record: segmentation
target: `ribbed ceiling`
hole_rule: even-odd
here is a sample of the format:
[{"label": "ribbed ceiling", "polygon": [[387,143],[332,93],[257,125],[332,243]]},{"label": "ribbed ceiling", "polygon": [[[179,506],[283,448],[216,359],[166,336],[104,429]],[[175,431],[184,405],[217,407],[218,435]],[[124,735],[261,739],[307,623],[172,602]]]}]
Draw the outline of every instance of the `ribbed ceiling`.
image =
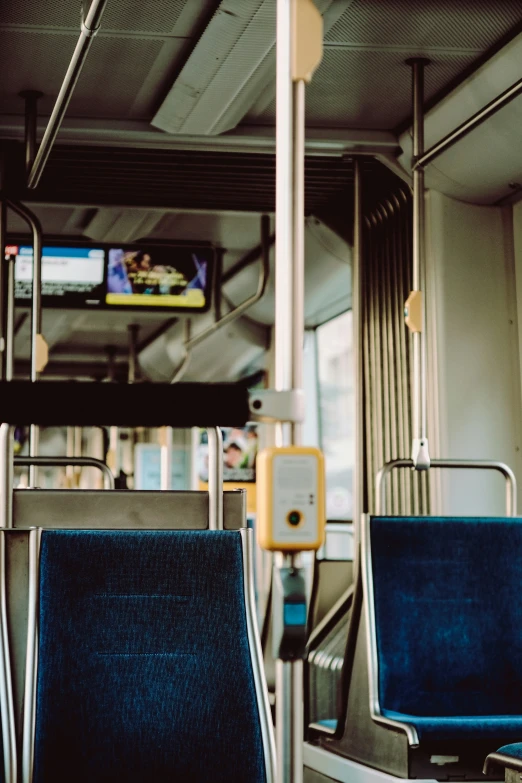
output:
[{"label": "ribbed ceiling", "polygon": [[421,47],[462,50],[466,48],[484,50],[489,48],[522,19],[522,7],[517,0],[440,0],[356,0],[348,5],[347,10],[325,36],[327,42],[345,45],[373,45],[380,44],[386,47]]},{"label": "ribbed ceiling", "polygon": [[[79,117],[148,119],[152,117],[221,0],[152,0],[110,0],[102,17],[101,28],[93,43],[68,110],[68,116]],[[24,106],[18,94],[21,90],[32,89],[44,93],[38,107],[42,114],[50,114],[80,33],[81,0],[0,0],[0,113],[23,114]]]},{"label": "ribbed ceiling", "polygon": [[[157,150],[106,149],[93,147],[58,147],[53,150],[39,189],[33,193],[17,192],[19,198],[56,203],[155,207],[228,210],[266,211],[271,212],[275,210],[275,155]],[[316,213],[327,204],[351,190],[353,178],[353,163],[351,158],[313,156],[306,159],[306,212]],[[385,167],[372,159],[363,163],[368,194],[387,188],[391,175]],[[13,174],[10,179],[14,186],[20,179]]]},{"label": "ribbed ceiling", "polygon": [[[185,0],[156,0],[148,3],[141,0],[119,0],[115,2],[109,2],[103,16],[103,27],[108,30],[134,30],[170,33],[175,25],[185,5]],[[2,22],[6,24],[47,27],[79,27],[81,15],[81,0],[65,3],[61,0],[2,0]]]},{"label": "ribbed ceiling", "polygon": [[[406,122],[411,114],[410,75],[405,60],[417,56],[426,57],[432,62],[426,73],[426,97],[428,101],[439,95],[471,69],[495,46],[522,29],[522,3],[517,0],[418,0],[356,0],[344,2],[346,9],[326,33],[323,60],[307,92],[307,123],[312,126],[391,129]],[[273,124],[275,120],[275,101],[274,93],[260,97],[245,119],[245,124]]]}]

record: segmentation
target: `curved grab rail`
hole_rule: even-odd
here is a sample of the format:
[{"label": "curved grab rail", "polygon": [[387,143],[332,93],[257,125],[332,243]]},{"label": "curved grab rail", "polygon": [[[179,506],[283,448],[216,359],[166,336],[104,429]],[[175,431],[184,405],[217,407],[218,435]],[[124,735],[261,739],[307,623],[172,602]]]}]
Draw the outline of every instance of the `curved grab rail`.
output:
[{"label": "curved grab rail", "polygon": [[[516,516],[517,510],[517,484],[515,476],[511,468],[504,463],[498,461],[453,459],[431,459],[429,468],[468,469],[493,470],[501,473],[506,480],[506,515],[510,517]],[[416,469],[412,459],[396,459],[385,464],[378,473],[376,479],[376,516],[383,516],[386,512],[386,489],[385,480],[387,475],[397,468],[405,468]]]},{"label": "curved grab rail", "polygon": [[192,350],[210,336],[220,329],[236,320],[254,305],[261,300],[266,291],[270,275],[270,219],[268,215],[264,214],[261,219],[261,245],[262,251],[261,260],[262,264],[260,269],[256,291],[240,304],[232,309],[204,330],[193,336],[183,339],[183,359],[172,380],[172,384],[179,382],[184,375],[189,365]]},{"label": "curved grab rail", "polygon": [[109,490],[115,488],[115,482],[114,477],[109,467],[103,461],[90,457],[49,457],[45,456],[33,457],[14,457],[14,466],[27,467],[33,466],[44,467],[66,467],[70,466],[85,467],[91,467],[99,469],[104,474],[104,489]]}]

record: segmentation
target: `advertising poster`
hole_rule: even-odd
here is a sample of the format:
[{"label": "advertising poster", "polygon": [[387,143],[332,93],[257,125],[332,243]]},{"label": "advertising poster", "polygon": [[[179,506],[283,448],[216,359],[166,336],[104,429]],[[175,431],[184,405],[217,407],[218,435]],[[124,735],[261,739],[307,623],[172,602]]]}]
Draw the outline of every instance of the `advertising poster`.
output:
[{"label": "advertising poster", "polygon": [[[246,482],[256,482],[255,466],[258,448],[258,441],[257,426],[250,425],[244,428],[221,428],[223,436],[223,482],[241,483]],[[208,443],[206,431],[201,431],[198,459],[199,471],[199,477],[202,482],[208,482]]]}]

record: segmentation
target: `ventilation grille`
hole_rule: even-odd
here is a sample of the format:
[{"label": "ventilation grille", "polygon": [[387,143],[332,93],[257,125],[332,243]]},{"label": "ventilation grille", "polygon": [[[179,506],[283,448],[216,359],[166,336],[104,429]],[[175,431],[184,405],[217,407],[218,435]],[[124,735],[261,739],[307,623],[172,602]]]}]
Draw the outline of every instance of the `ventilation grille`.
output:
[{"label": "ventilation grille", "polygon": [[[141,87],[152,67],[163,45],[163,40],[134,38],[96,37],[93,43],[68,109],[68,115],[115,118],[136,117],[133,108]],[[39,105],[39,111],[43,114],[50,113],[57,93],[64,77],[78,38],[76,34],[49,34],[42,36],[24,32],[0,32],[0,69],[4,76],[0,90],[0,112],[23,112],[23,102],[18,96],[19,92],[26,89],[36,89],[45,94]],[[156,91],[152,89],[142,110],[149,117],[157,100]],[[30,50],[32,61],[26,58]]]},{"label": "ventilation grille", "polygon": [[[404,61],[415,56],[427,57],[432,63],[426,71],[426,98],[428,102],[466,74],[498,43],[522,30],[522,3],[518,0],[502,0],[492,3],[487,0],[422,0],[412,3],[408,0],[355,0],[326,34],[323,61],[307,91],[307,123],[313,126],[389,129],[403,123],[411,114],[411,77]],[[245,118],[246,124],[273,124],[275,120],[275,98],[268,106],[262,97]]]},{"label": "ventilation grille", "polygon": [[[307,91],[306,100],[306,116],[308,126],[316,126],[385,129],[392,128],[411,113],[411,70],[406,66],[404,52],[353,51],[340,47],[325,50],[323,61]],[[475,55],[460,55],[431,58],[431,64],[426,70],[425,94],[427,99],[438,93],[445,85],[473,63]],[[248,117],[247,122],[258,122],[271,124],[275,122],[275,99],[261,115]],[[372,81],[372,74],[379,74],[378,83]],[[411,52],[410,56],[426,54],[422,51]]]},{"label": "ventilation grille", "polygon": [[[105,30],[127,30],[149,32],[170,33],[174,28],[185,5],[186,0],[155,0],[149,3],[142,0],[109,0],[101,21]],[[65,28],[74,27],[79,29],[81,17],[81,0],[2,0],[1,9],[1,22],[5,25],[36,26],[47,28]]]},{"label": "ventilation grille", "polygon": [[[94,40],[67,112],[67,117],[85,117],[150,120],[182,66],[220,0],[155,0],[149,3],[142,0],[109,0],[102,18],[101,29]],[[79,36],[81,0],[0,0],[0,113],[15,115],[24,113],[24,105],[18,94],[21,90],[32,89],[42,92],[44,96],[39,103],[39,114],[49,115],[53,107]]]},{"label": "ventilation grille", "polygon": [[366,45],[378,45],[413,48],[469,49],[485,50],[490,48],[513,27],[522,20],[522,8],[519,0],[460,0],[418,0],[414,3],[408,0],[355,0],[326,35],[326,42]]},{"label": "ventilation grille", "polygon": [[[45,202],[91,205],[108,205],[220,210],[275,211],[275,157],[271,155],[157,150],[105,149],[97,147],[56,147],[52,153],[37,191],[29,193],[19,192],[17,196]],[[353,170],[352,158],[347,157],[309,157],[306,161],[306,213],[316,213],[329,204],[345,216],[345,222],[349,223]],[[364,160],[366,194],[380,193],[388,186],[391,175],[385,167],[371,159]],[[21,173],[13,170],[9,179],[14,187],[22,179]]]}]

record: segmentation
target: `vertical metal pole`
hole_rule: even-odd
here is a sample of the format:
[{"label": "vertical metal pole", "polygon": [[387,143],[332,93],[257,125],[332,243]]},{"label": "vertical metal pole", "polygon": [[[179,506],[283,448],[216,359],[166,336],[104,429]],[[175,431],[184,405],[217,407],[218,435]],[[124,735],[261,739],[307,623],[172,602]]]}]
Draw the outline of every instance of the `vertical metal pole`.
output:
[{"label": "vertical metal pole", "polygon": [[128,326],[129,342],[129,354],[128,377],[128,383],[131,384],[135,383],[138,378],[139,368],[138,362],[137,347],[140,325],[132,324]]},{"label": "vertical metal pole", "polygon": [[37,105],[39,98],[43,95],[41,92],[33,90],[27,90],[20,93],[25,102],[25,160],[26,174],[29,175],[35,158],[37,146],[37,120],[38,118]]},{"label": "vertical metal pole", "polygon": [[[5,533],[0,533],[0,617],[1,621],[0,664],[0,717],[2,724],[2,735],[3,767],[5,783],[17,783],[18,775],[17,765],[18,767],[16,732],[14,713],[14,707],[10,651],[7,612],[6,557],[6,544]],[[3,424],[2,428],[8,426]]]},{"label": "vertical metal pole", "polygon": [[0,425],[0,528],[7,527],[12,527],[12,505],[13,473],[12,466],[13,462],[12,445],[12,439],[13,431],[11,426],[5,422]]},{"label": "vertical metal pole", "polygon": [[[412,335],[413,359],[413,374],[412,427],[413,431],[412,458],[417,469],[428,469],[430,460],[427,433],[427,374],[426,351],[426,309],[424,296],[422,303],[422,318],[421,331],[415,331]],[[413,275],[412,282],[413,290],[417,292],[423,291],[425,287],[425,194],[424,171],[421,167],[415,167],[413,173]],[[413,120],[413,158],[414,164],[424,153],[424,69],[428,61],[423,58],[413,58],[407,62],[412,68]]]},{"label": "vertical metal pole", "polygon": [[29,575],[28,598],[27,638],[23,706],[22,749],[22,772],[21,779],[22,783],[32,783],[33,778],[36,713],[36,693],[37,681],[38,647],[37,629],[38,625],[39,569],[41,538],[41,529],[32,529],[29,534]]},{"label": "vertical metal pole", "polygon": [[161,428],[160,432],[161,450],[160,477],[160,484],[161,490],[168,490],[172,489],[171,483],[172,469],[172,464],[173,428],[169,426]]},{"label": "vertical metal pole", "polygon": [[[296,209],[300,199],[294,192],[296,181],[295,123],[299,113],[297,103],[301,93],[292,81],[292,0],[277,0],[276,76],[276,163],[275,322],[275,390],[289,390],[300,370],[295,358],[295,344],[294,288],[298,272],[295,255],[295,244],[299,230],[296,225]],[[276,738],[278,783],[302,783],[302,664],[277,659],[275,663],[276,685]],[[280,424],[276,427],[276,443],[280,446],[298,434],[293,426],[290,433]],[[278,552],[276,567],[283,567],[288,557]]]},{"label": "vertical metal pole", "polygon": [[[319,49],[303,59],[306,45],[296,39],[314,35],[313,25],[320,22],[320,17],[310,0],[277,0],[276,87],[276,232],[275,303],[275,390],[303,389],[304,291],[304,225],[305,89],[305,82],[310,79],[320,60]],[[278,660],[276,664],[276,723],[278,783],[303,783],[303,660]],[[289,427],[278,426],[276,430],[276,445],[301,445],[302,425],[293,424]],[[277,553],[276,568],[301,569],[300,554]]]},{"label": "vertical metal pole", "polygon": [[208,440],[209,470],[208,490],[209,502],[209,530],[223,530],[224,526],[223,503],[223,441],[221,429],[218,427],[211,427],[207,429]]},{"label": "vertical metal pole", "polygon": [[[305,203],[305,177],[304,170],[305,148],[305,81],[299,80],[293,84],[293,153],[294,157],[292,194],[293,198],[293,254],[291,291],[292,297],[292,325],[290,355],[291,359],[291,389],[303,389],[304,315],[304,292],[305,236],[304,225]],[[290,438],[292,445],[302,445],[302,424],[292,424]]]},{"label": "vertical metal pole", "polygon": [[190,462],[190,490],[195,491],[199,490],[199,475],[198,452],[200,444],[200,427],[191,427],[191,439]]},{"label": "vertical metal pole", "polygon": [[364,451],[363,380],[364,371],[363,364],[362,335],[363,329],[363,310],[361,276],[363,247],[362,170],[360,159],[354,158],[354,231],[352,265],[352,311],[354,394],[355,417],[356,421],[355,432],[356,454],[353,481],[353,518],[355,522],[355,529],[356,541],[360,541],[360,522],[362,513],[366,512],[364,497],[364,478],[367,468]]},{"label": "vertical metal pole", "polygon": [[[83,431],[82,427],[74,427],[74,438],[73,457],[82,457],[82,449]],[[77,465],[74,469],[75,482],[75,487],[79,488],[81,483],[82,467]]]},{"label": "vertical metal pole", "polygon": [[[21,203],[8,200],[6,205],[21,216],[31,227],[33,238],[33,265],[31,327],[31,360],[30,379],[33,383],[38,380],[38,345],[42,332],[41,268],[42,262],[42,230],[40,222],[31,210]],[[30,428],[30,439],[29,450],[30,456],[38,456],[39,444],[39,427],[33,424]],[[29,486],[37,486],[38,475],[36,466],[32,465],[29,469]]]},{"label": "vertical metal pole", "polygon": [[[66,457],[74,457],[75,447],[75,428],[69,425],[66,430]],[[74,467],[71,465],[67,465],[65,470],[66,476],[66,485],[68,489],[73,488],[74,482]]]},{"label": "vertical metal pole", "polygon": [[[138,345],[138,340],[140,327],[136,324],[132,324],[128,326],[129,345],[128,384],[133,384],[139,380]],[[135,464],[135,447],[137,436],[137,430],[134,428],[129,431],[129,442],[128,440],[129,452],[130,470],[134,482]],[[131,485],[135,488],[135,482]]]},{"label": "vertical metal pole", "polygon": [[0,379],[5,379],[6,343],[6,301],[4,287],[6,284],[5,248],[7,243],[7,212],[5,200],[0,198],[0,295]]},{"label": "vertical metal pole", "polygon": [[[13,501],[14,448],[13,427],[3,423],[5,442],[2,438],[1,452],[0,456],[1,464],[0,492],[2,496],[0,502],[2,513],[6,515],[0,522],[0,526],[12,527]],[[15,260],[10,258],[7,269],[6,311],[5,332],[5,360],[4,377],[6,381],[12,381],[14,376],[14,340],[15,318]]]},{"label": "vertical metal pole", "polygon": [[[293,192],[295,159],[293,151],[294,99],[294,90],[291,75],[291,43],[292,15],[291,0],[277,0],[277,41],[276,100],[276,179],[275,254],[276,258],[275,273],[275,390],[287,390],[291,388],[293,371],[293,358],[291,354],[293,344],[292,335],[293,277],[292,262],[294,255],[294,241],[293,224],[294,201]],[[284,434],[282,426],[278,424],[276,436],[279,445],[283,445]]]},{"label": "vertical metal pole", "polygon": [[10,258],[7,269],[6,290],[6,299],[5,304],[6,310],[5,331],[5,361],[4,376],[6,381],[12,381],[14,376],[14,342],[15,320],[15,258]]},{"label": "vertical metal pole", "polygon": [[[116,480],[119,480],[120,470],[119,428],[114,426],[109,427],[109,442],[108,463]],[[116,348],[113,346],[106,346],[108,364],[107,365],[107,381],[112,383],[116,380],[115,376],[116,372],[115,362]]]}]

